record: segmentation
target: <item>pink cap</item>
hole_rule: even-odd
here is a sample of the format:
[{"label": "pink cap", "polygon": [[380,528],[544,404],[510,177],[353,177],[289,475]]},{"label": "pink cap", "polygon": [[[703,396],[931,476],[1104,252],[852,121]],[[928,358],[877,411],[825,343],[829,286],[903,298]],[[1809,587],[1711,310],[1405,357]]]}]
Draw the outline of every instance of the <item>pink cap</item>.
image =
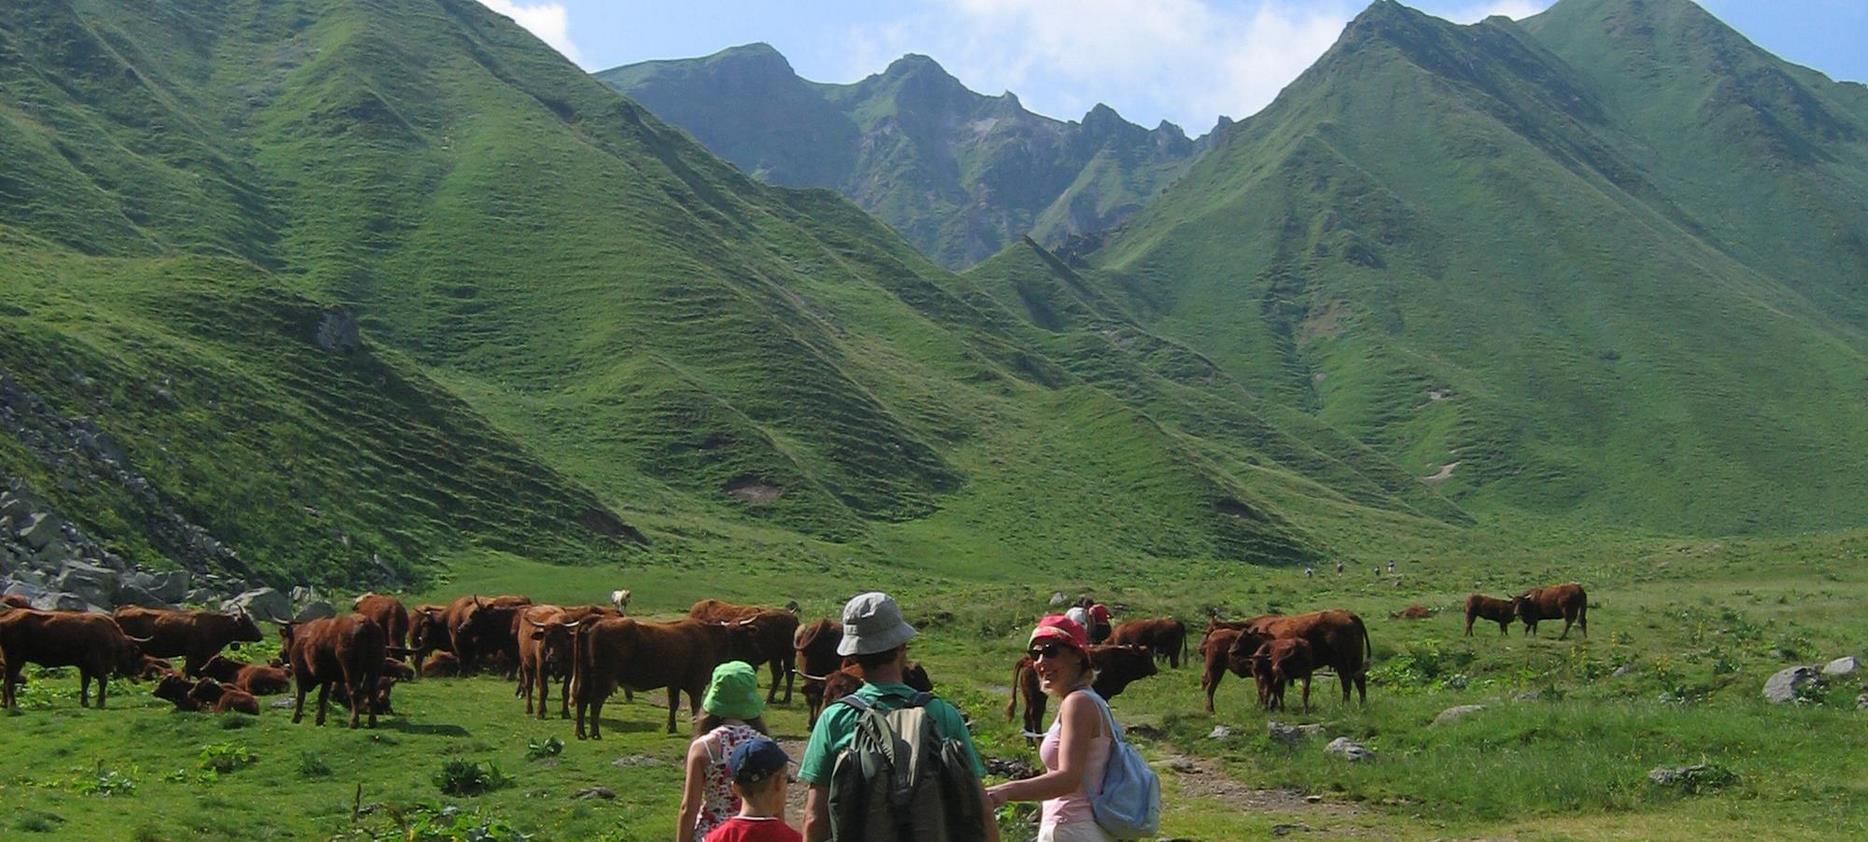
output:
[{"label": "pink cap", "polygon": [[1058,614],[1044,616],[1031,634],[1028,641],[1028,647],[1037,643],[1042,639],[1055,640],[1087,654],[1088,640],[1087,634],[1082,625],[1066,616]]}]

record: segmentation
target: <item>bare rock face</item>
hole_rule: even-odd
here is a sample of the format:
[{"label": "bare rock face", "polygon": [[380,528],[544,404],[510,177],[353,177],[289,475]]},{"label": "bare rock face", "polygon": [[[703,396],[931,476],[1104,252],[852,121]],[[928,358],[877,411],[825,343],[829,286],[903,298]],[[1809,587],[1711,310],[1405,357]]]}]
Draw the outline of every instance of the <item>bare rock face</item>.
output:
[{"label": "bare rock face", "polygon": [[316,330],[315,341],[320,349],[333,353],[349,353],[361,347],[360,325],[354,313],[347,308],[328,309]]},{"label": "bare rock face", "polygon": [[73,561],[66,563],[53,584],[54,590],[74,594],[87,603],[100,606],[111,606],[116,604],[115,599],[119,584],[118,574],[110,569],[82,562]]},{"label": "bare rock face", "polygon": [[294,615],[291,602],[287,595],[269,587],[264,587],[244,592],[222,603],[221,610],[228,613],[247,613],[257,620],[270,620],[277,621],[293,619]]}]

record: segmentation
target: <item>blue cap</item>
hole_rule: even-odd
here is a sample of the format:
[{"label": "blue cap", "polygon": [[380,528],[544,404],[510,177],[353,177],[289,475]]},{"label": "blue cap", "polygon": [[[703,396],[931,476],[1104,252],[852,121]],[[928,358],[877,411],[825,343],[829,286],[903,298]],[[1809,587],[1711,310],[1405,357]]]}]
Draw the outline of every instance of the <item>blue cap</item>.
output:
[{"label": "blue cap", "polygon": [[782,772],[790,762],[790,758],[774,740],[761,736],[739,744],[730,753],[727,759],[727,767],[736,782],[744,785],[758,782],[777,772]]}]

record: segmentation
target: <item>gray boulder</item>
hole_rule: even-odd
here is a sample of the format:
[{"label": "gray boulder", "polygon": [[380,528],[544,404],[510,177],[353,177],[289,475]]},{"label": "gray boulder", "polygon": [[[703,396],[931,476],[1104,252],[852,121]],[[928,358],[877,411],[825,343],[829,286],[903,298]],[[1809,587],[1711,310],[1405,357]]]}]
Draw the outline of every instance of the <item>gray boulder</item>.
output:
[{"label": "gray boulder", "polygon": [[1863,693],[1856,698],[1857,710],[1868,711],[1868,693]]},{"label": "gray boulder", "polygon": [[1340,737],[1333,740],[1324,747],[1325,754],[1338,754],[1352,762],[1360,762],[1374,759],[1375,755],[1373,750],[1364,745],[1351,740],[1346,737]]},{"label": "gray boulder", "polygon": [[1736,778],[1730,771],[1712,764],[1695,764],[1687,766],[1657,767],[1648,772],[1648,779],[1657,786],[1676,787],[1690,793],[1719,788],[1731,784]]},{"label": "gray boulder", "polygon": [[290,593],[291,602],[296,605],[302,605],[321,600],[321,596],[314,587],[306,586],[295,586]]},{"label": "gray boulder", "polygon": [[42,550],[50,543],[60,537],[59,525],[56,517],[50,514],[41,512],[27,515],[23,519],[15,518],[17,534],[35,552]]},{"label": "gray boulder", "polygon": [[1267,720],[1267,728],[1268,736],[1274,741],[1289,745],[1293,745],[1307,737],[1318,736],[1322,734],[1324,727],[1320,724],[1307,724],[1294,726],[1274,720]]},{"label": "gray boulder", "polygon": [[1232,732],[1230,727],[1223,724],[1215,726],[1208,736],[1208,739],[1219,740],[1229,739]]},{"label": "gray boulder", "polygon": [[24,597],[30,601],[47,594],[42,581],[29,581],[16,576],[12,582],[8,584],[0,595],[12,596],[16,595]]},{"label": "gray boulder", "polygon": [[1816,669],[1810,666],[1794,666],[1779,671],[1769,678],[1763,688],[1764,697],[1775,705],[1795,701],[1801,692],[1820,683],[1820,677]]},{"label": "gray boulder", "polygon": [[9,518],[19,522],[32,514],[34,507],[34,502],[23,495],[12,490],[0,491],[0,517]]},{"label": "gray boulder", "polygon": [[1485,705],[1471,704],[1449,707],[1439,713],[1432,721],[1431,725],[1440,725],[1454,721],[1485,709]]},{"label": "gray boulder", "polygon": [[294,622],[305,622],[311,620],[336,616],[336,609],[326,600],[314,600],[307,603],[297,611],[293,618]]},{"label": "gray boulder", "polygon": [[73,593],[59,592],[43,594],[32,600],[32,608],[44,611],[90,611],[93,606],[82,597]]},{"label": "gray boulder", "polygon": [[1063,605],[1066,601],[1065,595],[1061,592],[1054,592],[1049,599],[1049,605],[1055,607]]},{"label": "gray boulder", "polygon": [[76,561],[66,563],[52,584],[54,590],[72,593],[82,597],[85,602],[95,605],[113,605],[119,582],[118,573],[107,568]]},{"label": "gray boulder", "polygon": [[143,588],[170,603],[179,603],[185,598],[189,590],[190,576],[185,569],[144,573],[145,581]]},{"label": "gray boulder", "polygon": [[220,610],[229,613],[239,613],[244,612],[251,615],[255,620],[267,620],[278,621],[294,619],[291,602],[286,595],[270,587],[263,587],[247,591],[223,602]]},{"label": "gray boulder", "polygon": [[1854,656],[1846,656],[1833,660],[1822,668],[1822,676],[1849,676],[1857,674],[1861,668],[1859,660]]},{"label": "gray boulder", "polygon": [[130,605],[153,608],[169,608],[173,607],[172,603],[145,589],[134,584],[123,583],[119,585],[114,598],[114,604],[118,606]]}]

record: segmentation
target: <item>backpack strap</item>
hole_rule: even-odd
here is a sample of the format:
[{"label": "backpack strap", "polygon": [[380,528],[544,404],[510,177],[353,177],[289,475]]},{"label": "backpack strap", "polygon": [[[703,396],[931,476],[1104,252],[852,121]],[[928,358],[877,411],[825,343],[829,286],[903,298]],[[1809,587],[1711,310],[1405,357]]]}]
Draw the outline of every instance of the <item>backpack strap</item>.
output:
[{"label": "backpack strap", "polygon": [[852,708],[860,715],[868,710],[872,707],[870,703],[855,694],[849,694],[830,703],[831,704],[843,704]]}]

